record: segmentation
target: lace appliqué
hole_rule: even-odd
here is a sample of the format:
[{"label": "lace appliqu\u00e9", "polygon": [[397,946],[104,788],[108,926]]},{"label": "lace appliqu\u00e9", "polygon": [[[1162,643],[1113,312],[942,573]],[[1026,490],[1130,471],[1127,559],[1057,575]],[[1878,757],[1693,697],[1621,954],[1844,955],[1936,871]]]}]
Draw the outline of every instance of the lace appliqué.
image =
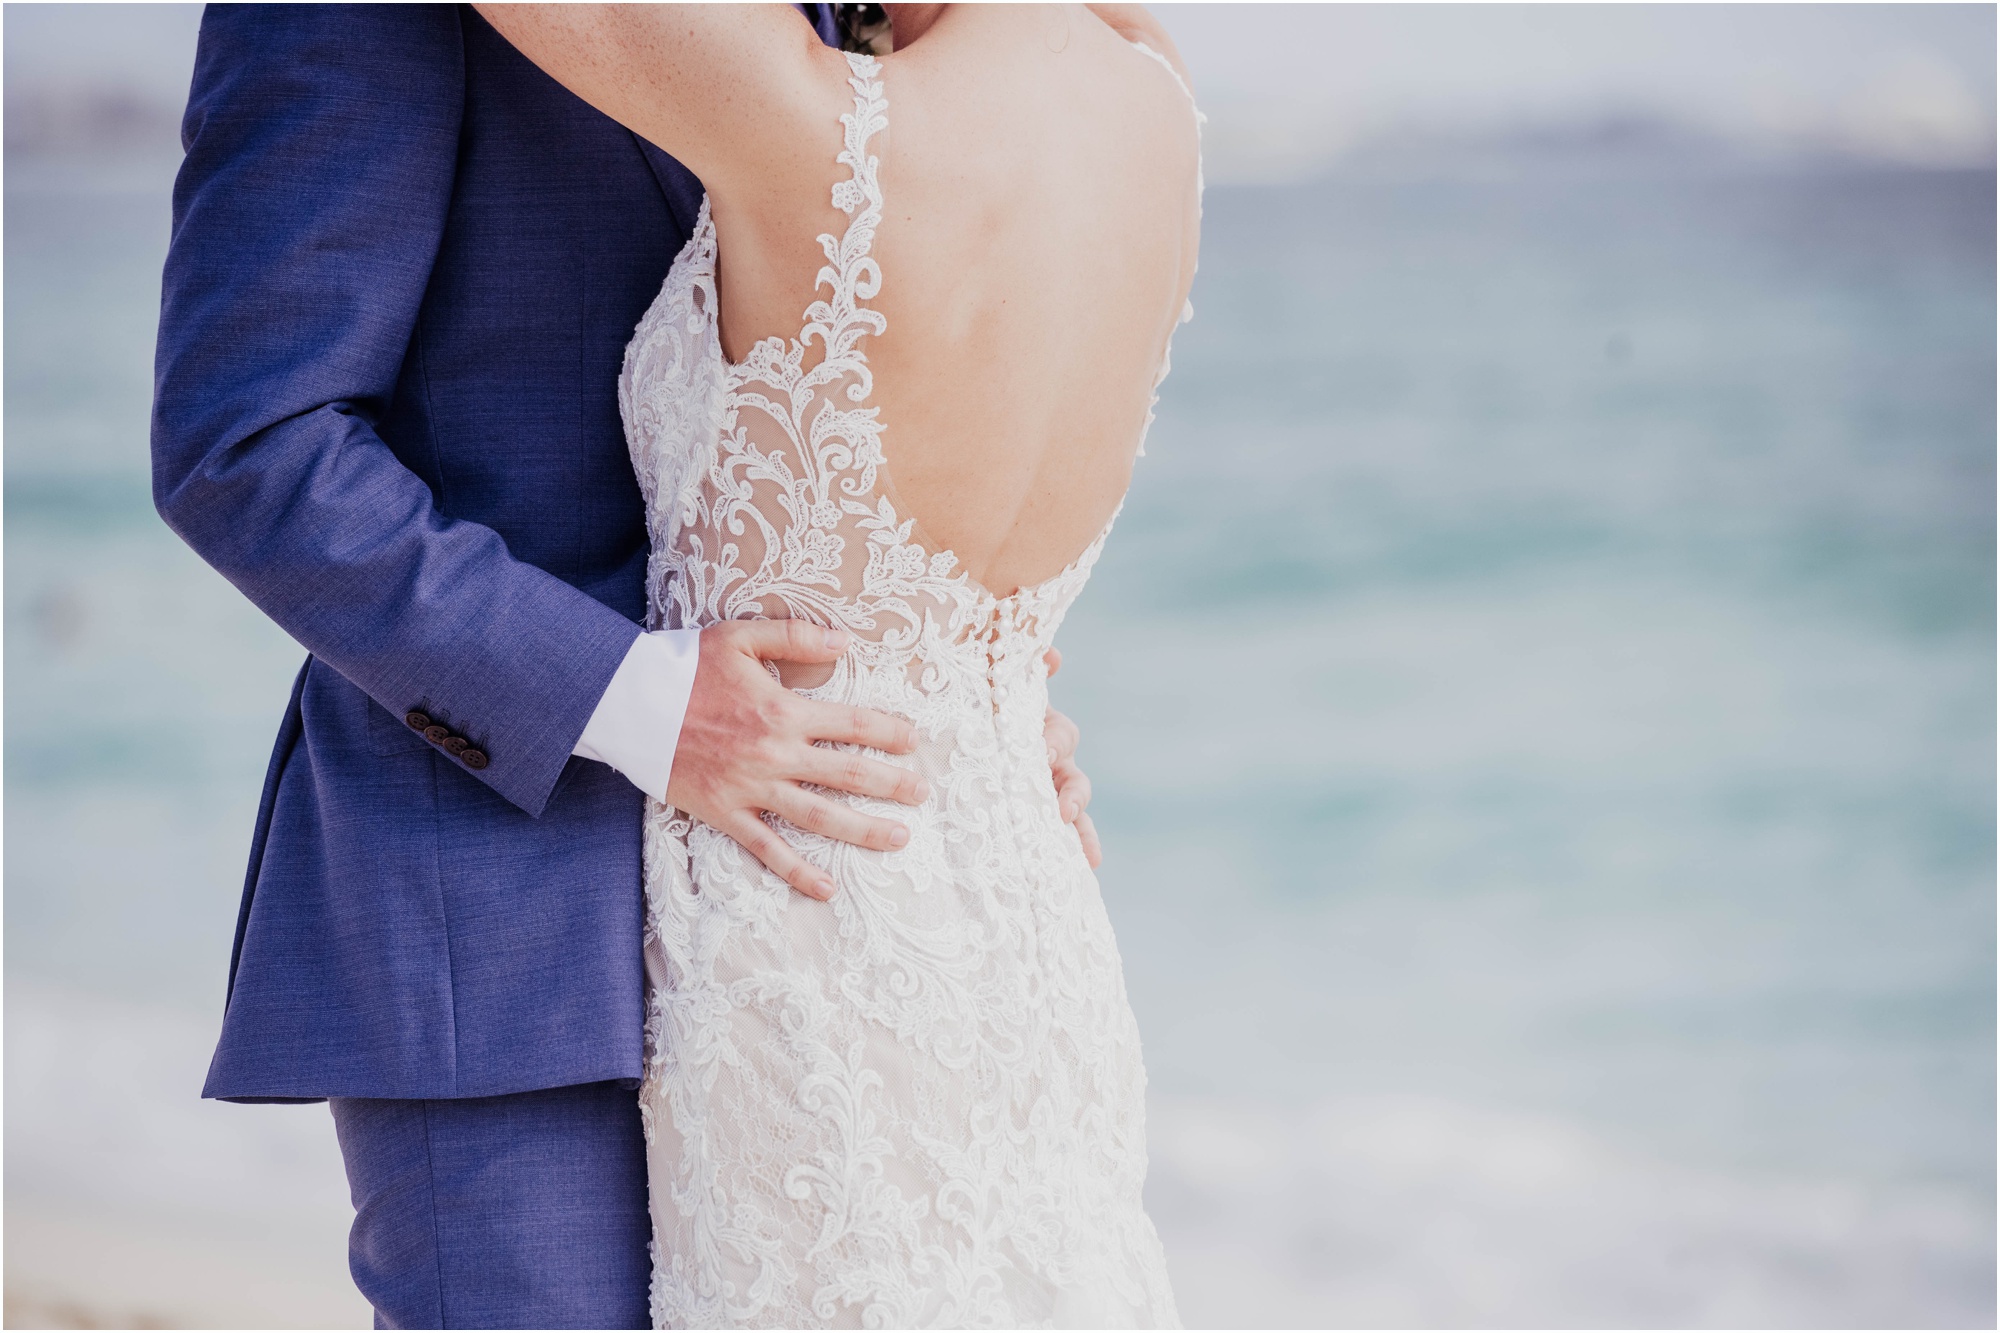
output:
[{"label": "lace appliqu\u00e9", "polygon": [[655,1229],[653,1320],[659,1327],[1160,1326],[1176,1322],[1159,1242],[1140,1200],[1146,1167],[1143,1062],[1110,923],[1074,833],[1058,812],[1041,735],[1047,688],[1042,657],[1101,549],[1103,536],[1057,577],[1002,599],[968,579],[951,553],[924,550],[879,485],[887,459],[864,346],[886,323],[869,305],[884,279],[870,251],[884,202],[870,140],[888,121],[879,61],[855,53],[833,202],[848,218],[843,235],[819,237],[825,261],[798,337],[763,339],[738,366],[726,362],[717,330],[715,231],[707,209],[628,351],[620,399],[648,513],[650,626],[700,626],[731,618],[795,616],[851,630],[856,644],[813,695],[910,717],[931,798],[918,810],[836,795],[860,810],[903,818],[912,838],[899,852],[873,853],[774,821],[772,827],[841,886],[830,904],[801,898],[728,838],[670,808],[651,804],[645,826],[649,1065],[643,1093]]}]

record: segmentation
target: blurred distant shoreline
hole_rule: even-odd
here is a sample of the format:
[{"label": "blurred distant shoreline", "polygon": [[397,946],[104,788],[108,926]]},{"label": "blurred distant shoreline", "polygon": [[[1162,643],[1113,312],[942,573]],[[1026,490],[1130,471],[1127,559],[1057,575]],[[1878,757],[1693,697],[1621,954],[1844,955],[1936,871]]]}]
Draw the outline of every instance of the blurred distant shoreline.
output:
[{"label": "blurred distant shoreline", "polygon": [[[1997,169],[1994,160],[1909,160],[1812,145],[1788,151],[1755,150],[1672,122],[1624,117],[1511,127],[1484,134],[1449,133],[1412,127],[1346,148],[1309,170],[1210,172],[1209,190],[1250,195],[1309,192],[1318,187],[1501,183],[1517,180],[1643,180],[1830,177],[1892,181],[1899,178],[1992,179]],[[7,113],[6,189],[33,194],[157,192],[172,179],[182,157],[175,127],[178,113],[132,99],[111,96],[98,100],[24,98],[30,111],[21,115],[10,96]]]},{"label": "blurred distant shoreline", "polygon": [[[1737,135],[1645,110],[1585,111],[1456,123],[1411,120],[1340,132],[1314,120],[1310,108],[1224,102],[1210,105],[1205,150],[1207,179],[1212,187],[1310,185],[1331,179],[1466,178],[1538,171],[1700,174],[1933,171],[1956,173],[1994,170],[1996,149],[1992,137],[1951,119],[1929,124],[1916,114],[1871,130],[1833,127],[1784,135]],[[5,96],[5,149],[10,170],[50,163],[119,165],[178,157],[181,104],[131,89],[29,85]]]}]

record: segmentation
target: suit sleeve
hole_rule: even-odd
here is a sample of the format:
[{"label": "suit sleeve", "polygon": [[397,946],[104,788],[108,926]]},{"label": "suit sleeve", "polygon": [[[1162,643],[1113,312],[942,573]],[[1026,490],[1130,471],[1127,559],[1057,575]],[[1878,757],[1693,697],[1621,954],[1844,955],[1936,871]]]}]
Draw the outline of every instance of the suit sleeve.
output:
[{"label": "suit sleeve", "polygon": [[152,436],[155,505],[185,541],[300,643],[398,717],[420,709],[468,740],[477,752],[465,770],[530,815],[539,815],[602,693],[640,631],[633,622],[543,570],[513,558],[497,531],[440,514],[428,484],[403,465],[378,434],[407,352],[452,200],[465,77],[458,11],[452,5],[209,5],[202,24],[164,278]]}]

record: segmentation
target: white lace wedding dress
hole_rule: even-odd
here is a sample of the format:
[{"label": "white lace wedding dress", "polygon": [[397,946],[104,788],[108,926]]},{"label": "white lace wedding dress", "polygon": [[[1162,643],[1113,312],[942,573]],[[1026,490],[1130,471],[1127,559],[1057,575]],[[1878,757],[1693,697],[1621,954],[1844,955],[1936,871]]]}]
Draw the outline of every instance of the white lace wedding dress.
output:
[{"label": "white lace wedding dress", "polygon": [[920,809],[834,795],[910,825],[907,847],[881,854],[773,824],[839,886],[828,904],[796,894],[728,837],[657,804],[645,824],[649,1009],[645,1111],[655,1234],[653,1318],[658,1327],[1170,1326],[1177,1322],[1159,1240],[1143,1209],[1145,1072],[1112,929],[1075,831],[1060,818],[1043,739],[1046,649],[1101,550],[1103,535],[1057,577],[999,598],[955,570],[955,556],[922,548],[879,484],[887,465],[864,344],[886,324],[867,304],[885,279],[869,252],[884,202],[868,140],[888,122],[879,62],[856,54],[834,203],[849,217],[844,236],[821,236],[826,261],[800,337],[759,342],[740,366],[726,363],[717,333],[716,238],[705,204],[697,228],[628,350],[620,403],[649,514],[653,627],[791,615],[851,630],[856,644],[812,697],[864,705],[911,719],[922,738],[913,761],[933,790]]}]

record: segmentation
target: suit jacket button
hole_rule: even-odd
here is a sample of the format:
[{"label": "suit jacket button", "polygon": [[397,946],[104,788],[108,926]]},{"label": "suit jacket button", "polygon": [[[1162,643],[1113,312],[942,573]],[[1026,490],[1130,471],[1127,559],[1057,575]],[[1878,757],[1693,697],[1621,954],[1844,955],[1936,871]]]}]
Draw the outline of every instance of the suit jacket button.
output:
[{"label": "suit jacket button", "polygon": [[467,748],[457,756],[467,768],[474,770],[481,770],[488,766],[489,758],[484,752],[477,749]]},{"label": "suit jacket button", "polygon": [[408,727],[417,731],[423,731],[432,724],[428,715],[420,711],[414,710],[407,712],[404,719]]},{"label": "suit jacket button", "polygon": [[447,727],[434,723],[424,729],[423,734],[432,744],[441,744],[450,733]]},{"label": "suit jacket button", "polygon": [[459,755],[468,748],[469,742],[463,737],[452,735],[444,738],[441,743],[442,747],[454,755]]}]

